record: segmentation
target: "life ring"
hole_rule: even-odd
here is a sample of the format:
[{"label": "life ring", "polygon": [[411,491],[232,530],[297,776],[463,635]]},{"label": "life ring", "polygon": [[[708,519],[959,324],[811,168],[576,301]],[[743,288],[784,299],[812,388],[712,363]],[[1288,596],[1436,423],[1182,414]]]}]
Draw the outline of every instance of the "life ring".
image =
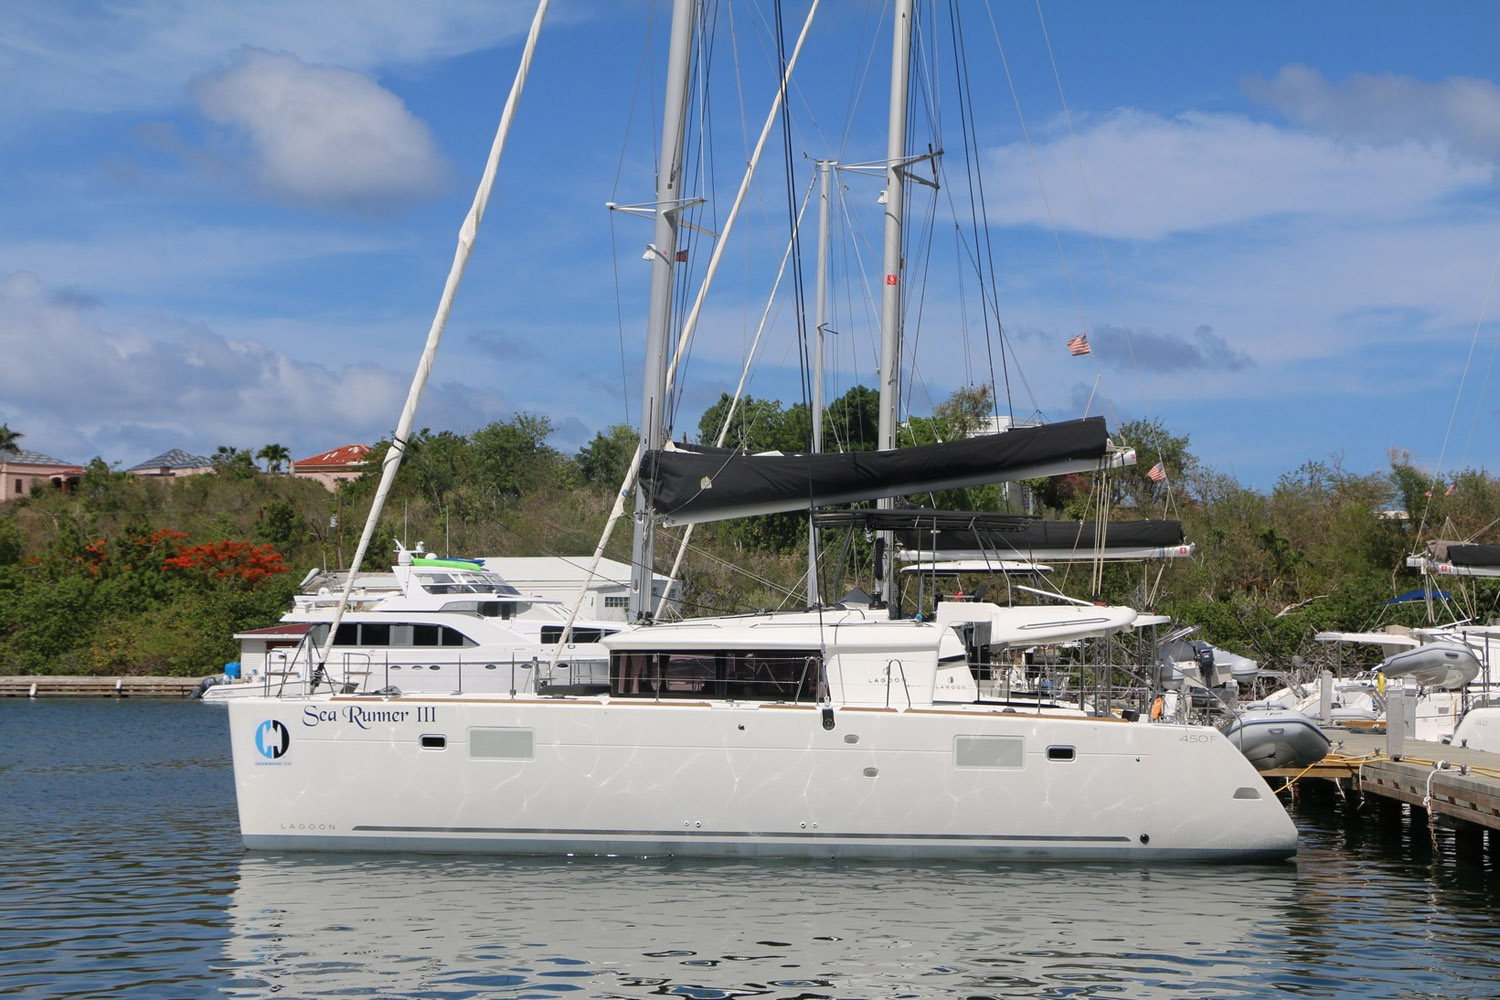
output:
[{"label": "life ring", "polygon": [[1161,719],[1163,713],[1164,701],[1161,696],[1157,696],[1152,704],[1150,712],[1150,720],[1157,721]]}]

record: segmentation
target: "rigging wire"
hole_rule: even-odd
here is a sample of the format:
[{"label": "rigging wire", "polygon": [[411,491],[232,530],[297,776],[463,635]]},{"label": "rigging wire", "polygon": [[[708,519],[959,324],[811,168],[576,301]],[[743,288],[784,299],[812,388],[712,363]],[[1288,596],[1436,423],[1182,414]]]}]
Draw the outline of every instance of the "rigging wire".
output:
[{"label": "rigging wire", "polygon": [[987,219],[982,171],[974,161],[973,150],[977,142],[977,124],[975,120],[972,86],[969,75],[969,66],[960,25],[961,18],[956,2],[950,0],[950,23],[959,107],[959,115],[971,228],[984,242],[990,282],[987,291],[984,271],[976,266],[984,336],[995,415],[999,417],[1000,387],[996,382],[994,350],[990,334],[989,319],[992,296],[1000,348],[1001,373],[1004,384],[1004,396],[1008,413],[1013,423],[1015,417],[1010,380],[1005,331],[999,312],[996,268],[993,241]]},{"label": "rigging wire", "polygon": [[[1471,339],[1463,370],[1445,431],[1437,463],[1430,482],[1430,487],[1436,487],[1442,468],[1463,392],[1478,343],[1478,339],[1484,323],[1500,269],[1500,254],[1497,254],[1487,285],[1480,312]],[[1415,538],[1420,542],[1432,508],[1435,488],[1429,488]],[[1489,378],[1486,372],[1486,385]],[[1476,422],[1478,414],[1476,409]]]},{"label": "rigging wire", "polygon": [[[622,175],[624,171],[632,128],[641,100],[644,79],[653,75],[653,62],[650,58],[657,19],[654,7],[648,14],[646,31],[626,117],[626,126],[622,137],[614,175],[611,186],[611,202],[618,201]],[[620,354],[621,396],[624,407],[622,425],[633,426],[633,416],[630,400],[630,378],[628,371],[622,285],[619,268],[619,251],[615,213],[609,212],[610,244],[617,326],[617,337]],[[655,134],[654,104],[649,99],[646,103],[652,114],[652,129]]]},{"label": "rigging wire", "polygon": [[[1036,0],[1037,15],[1072,148],[1079,172],[1096,242],[1098,246],[1111,296],[1119,332],[1125,344],[1130,363],[1144,407],[1148,398],[1139,366],[1135,355],[1132,334],[1124,319],[1118,285],[1093,196],[1079,140],[1065,93],[1041,2]],[[1176,506],[1175,479],[1165,465],[1165,448],[1161,428],[1156,422],[1148,420],[1144,424],[1149,429],[1156,452],[1166,476],[1162,481],[1165,489],[1164,510],[1171,511]]]},{"label": "rigging wire", "polygon": [[992,34],[1017,114],[1019,126],[1038,187],[1048,224],[1056,245],[1064,274],[1076,312],[1080,329],[1087,330],[1087,324],[1073,274],[1053,211],[1034,145],[1031,139],[1025,115],[995,19],[993,9],[987,5]]}]

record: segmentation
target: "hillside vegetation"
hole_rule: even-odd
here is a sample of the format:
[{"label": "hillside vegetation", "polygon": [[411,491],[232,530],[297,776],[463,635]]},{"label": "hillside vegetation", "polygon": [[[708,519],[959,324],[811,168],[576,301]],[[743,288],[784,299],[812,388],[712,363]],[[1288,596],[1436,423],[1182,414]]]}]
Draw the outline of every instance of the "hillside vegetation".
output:
[{"label": "hillside vegetation", "polygon": [[[75,493],[41,491],[0,509],[0,673],[209,674],[236,657],[235,630],[274,623],[310,568],[342,568],[352,556],[379,477],[383,442],[364,476],[332,494],[315,482],[255,468],[247,451],[221,447],[214,474],[170,480],[136,478],[93,461]],[[1071,596],[1126,603],[1199,625],[1204,639],[1278,666],[1299,655],[1312,668],[1331,655],[1311,638],[1319,630],[1425,623],[1422,604],[1387,605],[1392,597],[1423,584],[1404,564],[1425,517],[1423,537],[1491,541],[1500,517],[1500,483],[1473,469],[1438,483],[1398,454],[1387,471],[1355,475],[1328,461],[1312,461],[1283,475],[1270,492],[1246,488],[1191,453],[1188,440],[1152,422],[1119,427],[1115,440],[1138,449],[1142,461],[1101,481],[1071,475],[1024,484],[1037,515],[1063,519],[1165,517],[1182,520],[1195,557],[1142,565],[1058,566],[1054,581]],[[364,568],[387,565],[396,538],[452,555],[578,555],[592,552],[636,443],[630,427],[613,427],[570,456],[551,446],[547,419],[522,415],[468,434],[424,430],[415,436]],[[699,526],[684,564],[686,614],[801,605],[808,539],[805,515],[775,515]],[[811,427],[806,408],[750,399],[738,409],[725,445],[802,450]],[[902,432],[910,442],[950,440],[973,431],[992,408],[984,390],[961,390],[928,418],[914,419]],[[828,448],[859,449],[874,445],[874,393],[858,387],[830,405],[823,429]],[[871,588],[868,541],[825,536],[822,590],[835,596],[854,584]],[[926,507],[1021,511],[1023,489],[983,487],[909,499]],[[1497,588],[1489,582],[1445,581],[1468,616],[1494,614]],[[724,399],[702,417],[700,439],[714,441],[728,405]],[[629,524],[622,522],[606,554],[629,560]],[[658,569],[669,566],[680,534],[660,533]],[[1159,456],[1168,476],[1159,484],[1147,475]]]}]

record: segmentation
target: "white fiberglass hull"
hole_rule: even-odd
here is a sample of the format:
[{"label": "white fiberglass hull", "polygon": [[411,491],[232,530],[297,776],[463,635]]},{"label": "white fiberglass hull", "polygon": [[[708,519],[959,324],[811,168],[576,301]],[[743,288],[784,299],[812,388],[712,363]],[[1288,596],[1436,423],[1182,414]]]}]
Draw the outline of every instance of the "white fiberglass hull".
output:
[{"label": "white fiberglass hull", "polygon": [[1490,706],[1475,707],[1466,713],[1458,724],[1452,736],[1452,744],[1457,747],[1500,753],[1500,706]]},{"label": "white fiberglass hull", "polygon": [[941,708],[907,710],[838,708],[830,730],[818,706],[579,699],[367,698],[249,699],[229,703],[241,829],[247,847],[264,849],[375,850],[539,854],[833,857],[1015,857],[1129,859],[1271,859],[1294,854],[1297,832],[1283,808],[1239,751],[1214,729]]}]

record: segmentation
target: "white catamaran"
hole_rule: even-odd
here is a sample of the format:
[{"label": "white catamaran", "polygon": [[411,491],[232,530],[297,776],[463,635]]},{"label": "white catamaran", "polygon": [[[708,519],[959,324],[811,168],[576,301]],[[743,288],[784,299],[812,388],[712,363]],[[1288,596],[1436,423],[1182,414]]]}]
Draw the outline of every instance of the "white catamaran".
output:
[{"label": "white catamaran", "polygon": [[[1106,635],[1130,627],[1134,610],[1076,602],[1022,606],[943,602],[932,619],[895,617],[889,600],[820,605],[807,610],[650,623],[651,521],[719,518],[1102,466],[1111,460],[1102,420],[1079,420],[918,449],[893,449],[893,420],[882,414],[883,450],[852,455],[746,456],[668,448],[660,422],[669,385],[665,363],[674,254],[654,252],[653,285],[636,530],[637,625],[603,638],[610,666],[596,689],[570,692],[341,694],[324,689],[292,698],[241,698],[228,705],[241,829],[249,848],[460,852],[943,858],[1277,859],[1296,851],[1296,831],[1282,806],[1240,752],[1213,728],[1021,709],[986,696],[981,668],[1012,648]],[[684,125],[695,31],[695,0],[675,0],[653,249],[676,247]],[[900,213],[911,3],[897,3],[887,207],[888,247],[899,254]],[[886,323],[899,327],[899,282],[886,281]]]}]

